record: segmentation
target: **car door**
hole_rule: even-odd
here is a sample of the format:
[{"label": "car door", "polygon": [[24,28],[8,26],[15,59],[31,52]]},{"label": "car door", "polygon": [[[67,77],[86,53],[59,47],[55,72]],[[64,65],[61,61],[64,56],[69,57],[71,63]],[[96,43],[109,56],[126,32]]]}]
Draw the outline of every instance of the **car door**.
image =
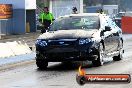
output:
[{"label": "car door", "polygon": [[112,40],[111,38],[112,42],[112,45],[110,47],[110,51],[111,53],[115,51],[117,51],[119,42],[119,33],[117,28],[115,22],[111,21],[113,20],[109,18],[109,26],[110,26],[112,30],[111,31],[111,36]]},{"label": "car door", "polygon": [[[105,48],[105,52],[106,54],[110,53],[110,49],[111,49],[113,43],[112,36],[112,32],[110,31],[102,31],[101,33],[101,37],[103,37],[104,44]],[[109,19],[108,18],[110,17],[106,16],[102,16],[101,19],[101,29],[104,30],[105,30],[106,27],[110,27],[109,24]]]}]

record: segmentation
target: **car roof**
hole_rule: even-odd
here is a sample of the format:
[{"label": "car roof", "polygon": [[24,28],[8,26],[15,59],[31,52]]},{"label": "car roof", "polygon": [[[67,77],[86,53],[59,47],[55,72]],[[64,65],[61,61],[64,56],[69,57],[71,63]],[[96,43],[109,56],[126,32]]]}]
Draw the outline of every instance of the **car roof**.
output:
[{"label": "car roof", "polygon": [[99,16],[101,14],[97,13],[81,13],[77,14],[70,14],[70,16]]},{"label": "car roof", "polygon": [[76,14],[72,14],[59,17],[59,18],[68,17],[73,17],[76,16],[74,17],[85,16],[97,16],[101,15],[106,16],[106,14],[94,13],[80,13]]}]

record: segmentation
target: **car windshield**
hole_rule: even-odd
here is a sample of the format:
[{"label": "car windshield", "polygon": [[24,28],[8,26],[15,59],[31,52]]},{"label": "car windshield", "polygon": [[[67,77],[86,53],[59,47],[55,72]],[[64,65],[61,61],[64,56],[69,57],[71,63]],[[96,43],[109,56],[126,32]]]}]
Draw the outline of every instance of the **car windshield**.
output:
[{"label": "car windshield", "polygon": [[54,22],[50,27],[50,31],[65,30],[73,30],[76,29],[74,30],[78,29],[89,30],[95,29],[99,29],[100,24],[99,17],[97,16],[88,16],[86,17],[66,17],[59,19],[58,19],[55,21]]}]

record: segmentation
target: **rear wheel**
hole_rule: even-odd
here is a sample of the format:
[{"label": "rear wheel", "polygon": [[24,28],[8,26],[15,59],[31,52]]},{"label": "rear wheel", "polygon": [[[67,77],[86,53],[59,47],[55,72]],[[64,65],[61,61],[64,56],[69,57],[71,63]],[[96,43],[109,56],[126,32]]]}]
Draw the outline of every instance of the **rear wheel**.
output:
[{"label": "rear wheel", "polygon": [[114,56],[113,59],[114,61],[118,61],[122,60],[122,56],[123,58],[122,54],[117,55],[119,56]]},{"label": "rear wheel", "polygon": [[93,66],[97,67],[98,66],[102,66],[104,62],[103,57],[104,59],[104,49],[102,44],[100,44],[99,49],[97,54],[98,56],[97,60],[92,61]]},{"label": "rear wheel", "polygon": [[114,56],[113,59],[114,61],[118,61],[122,60],[123,56],[123,51],[124,53],[123,47],[123,43],[124,42],[120,41],[120,48],[121,46],[119,53],[119,55],[118,56]]},{"label": "rear wheel", "polygon": [[40,55],[36,55],[36,64],[38,68],[42,69],[46,69],[48,65],[48,62],[44,60],[44,57]]}]

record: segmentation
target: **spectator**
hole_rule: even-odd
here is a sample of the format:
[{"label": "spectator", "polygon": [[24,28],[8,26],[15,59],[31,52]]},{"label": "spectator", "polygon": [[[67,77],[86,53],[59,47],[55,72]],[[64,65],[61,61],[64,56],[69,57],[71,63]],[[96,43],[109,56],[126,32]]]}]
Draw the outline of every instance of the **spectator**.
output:
[{"label": "spectator", "polygon": [[77,8],[75,7],[72,8],[72,13],[75,14],[77,14]]},{"label": "spectator", "polygon": [[44,7],[43,13],[42,11],[39,16],[39,21],[43,24],[43,28],[41,29],[41,33],[45,33],[48,28],[50,25],[54,20],[53,14],[49,12],[49,11],[48,7]]}]

